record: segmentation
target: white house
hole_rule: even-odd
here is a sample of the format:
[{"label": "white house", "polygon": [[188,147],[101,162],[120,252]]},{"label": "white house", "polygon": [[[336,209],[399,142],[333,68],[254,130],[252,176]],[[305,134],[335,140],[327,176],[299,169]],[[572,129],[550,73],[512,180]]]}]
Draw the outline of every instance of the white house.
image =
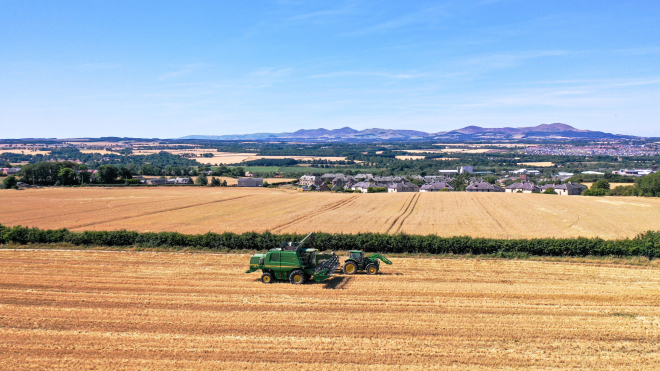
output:
[{"label": "white house", "polygon": [[560,195],[580,195],[588,188],[582,184],[569,182],[567,183],[558,185],[552,184],[545,185],[541,187],[541,192],[545,192],[547,189],[552,188]]},{"label": "white house", "polygon": [[452,186],[445,182],[436,182],[429,184],[425,184],[420,188],[420,192],[429,192],[448,191],[454,191],[454,189]]},{"label": "white house", "polygon": [[417,192],[419,191],[419,187],[414,184],[410,183],[393,183],[388,186],[388,193],[410,192]]},{"label": "white house", "polygon": [[506,193],[533,193],[540,190],[541,189],[532,183],[526,182],[522,182],[524,183],[514,183],[506,187],[505,190]]}]

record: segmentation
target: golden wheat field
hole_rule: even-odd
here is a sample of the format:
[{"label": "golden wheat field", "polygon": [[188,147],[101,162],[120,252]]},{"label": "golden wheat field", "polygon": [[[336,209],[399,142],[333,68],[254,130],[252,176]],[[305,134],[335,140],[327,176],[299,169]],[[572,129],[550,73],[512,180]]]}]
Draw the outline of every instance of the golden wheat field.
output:
[{"label": "golden wheat field", "polygon": [[599,266],[594,264],[452,259],[392,259],[394,265],[383,268],[380,275],[335,276],[326,282],[294,285],[288,283],[262,284],[257,273],[244,274],[249,255],[231,255],[134,252],[0,250],[0,362],[5,370],[151,370],[174,369],[214,370],[229,369],[264,370],[396,369],[415,370],[442,369],[482,370],[489,369],[529,370],[554,369],[641,370],[660,369],[660,273],[657,267]]},{"label": "golden wheat field", "polygon": [[554,163],[550,162],[520,162],[522,163],[518,163],[518,165],[524,166],[541,167],[551,167],[555,165]]},{"label": "golden wheat field", "polygon": [[402,160],[417,160],[424,159],[427,157],[425,156],[407,155],[401,155],[399,156],[395,156],[397,159]]},{"label": "golden wheat field", "polygon": [[294,191],[279,189],[220,187],[160,187],[156,188],[50,188],[0,192],[0,224],[48,228],[68,228],[75,231],[96,230],[176,231],[186,233],[266,231],[307,233],[314,231],[351,233],[366,232],[422,234],[508,238],[553,237],[598,237],[610,239],[630,237],[647,230],[660,230],[660,199],[628,197],[590,197],[531,194],[448,192],[420,193],[344,194]]}]

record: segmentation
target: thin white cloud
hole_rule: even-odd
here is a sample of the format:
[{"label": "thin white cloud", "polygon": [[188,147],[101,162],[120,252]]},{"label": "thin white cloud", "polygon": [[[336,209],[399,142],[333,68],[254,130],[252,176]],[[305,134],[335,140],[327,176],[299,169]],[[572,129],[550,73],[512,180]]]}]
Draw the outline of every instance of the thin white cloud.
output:
[{"label": "thin white cloud", "polygon": [[372,76],[389,78],[398,79],[408,79],[423,76],[420,74],[401,74],[381,72],[365,71],[340,71],[336,72],[306,76],[309,78],[327,78],[343,76]]},{"label": "thin white cloud", "polygon": [[295,21],[308,20],[317,21],[323,19],[334,18],[340,16],[344,16],[350,14],[355,13],[356,8],[352,5],[342,7],[327,9],[304,13],[294,16],[287,18],[287,21]]},{"label": "thin white cloud", "polygon": [[291,68],[263,68],[252,72],[251,75],[255,76],[259,76],[274,77],[286,75],[290,73],[293,69]]},{"label": "thin white cloud", "polygon": [[451,16],[446,12],[444,7],[433,7],[418,12],[412,13],[367,27],[351,32],[346,33],[346,35],[353,36],[357,36],[378,33],[384,33],[394,31],[409,26],[423,24],[432,24],[438,21],[439,18],[445,18]]},{"label": "thin white cloud", "polygon": [[530,51],[514,53],[501,53],[471,58],[463,62],[468,65],[475,65],[493,68],[500,68],[513,67],[525,60],[537,58],[548,57],[562,56],[570,54],[570,51],[561,50],[544,50],[540,51]]},{"label": "thin white cloud", "polygon": [[195,64],[190,64],[185,66],[181,69],[176,71],[165,73],[159,76],[157,80],[164,80],[181,76],[186,75],[194,71],[200,67],[204,65],[203,64],[197,63]]}]

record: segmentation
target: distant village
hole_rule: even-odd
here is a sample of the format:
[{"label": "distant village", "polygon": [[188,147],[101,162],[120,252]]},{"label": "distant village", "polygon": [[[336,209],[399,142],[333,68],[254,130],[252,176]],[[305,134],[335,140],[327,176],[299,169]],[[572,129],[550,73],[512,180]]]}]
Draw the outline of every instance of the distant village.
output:
[{"label": "distant village", "polygon": [[[535,193],[552,192],[561,195],[581,195],[588,187],[578,183],[564,181],[575,175],[574,173],[560,172],[554,178],[552,183],[540,185],[530,181],[530,177],[540,175],[539,170],[532,170],[522,169],[514,171],[492,183],[483,180],[484,173],[475,173],[472,166],[464,166],[454,170],[440,170],[438,176],[423,176],[419,175],[405,176],[376,176],[369,174],[346,175],[342,173],[329,173],[321,175],[302,175],[298,182],[298,190],[302,192],[312,191],[329,192],[358,192],[362,193],[385,192],[389,193],[406,192],[452,192],[457,190],[451,184],[457,175],[463,175],[469,179],[469,183],[464,191],[471,192]],[[654,173],[648,169],[622,169],[613,173],[617,174],[637,177]],[[238,179],[238,187],[259,187],[263,182],[263,178],[252,178],[248,177]],[[590,171],[586,171],[581,174],[592,175],[604,175],[604,173]],[[503,183],[515,181],[507,186]]]},{"label": "distant village", "polygon": [[[452,192],[458,190],[452,185],[457,176],[462,176],[462,185],[459,190],[470,192],[538,193],[555,193],[561,195],[581,195],[588,188],[584,185],[567,181],[576,174],[568,172],[559,172],[550,179],[544,179],[538,185],[532,181],[532,177],[537,177],[542,174],[538,170],[522,169],[511,171],[497,179],[492,172],[475,172],[472,166],[463,166],[454,170],[440,170],[439,175],[379,176],[367,174],[346,175],[342,173],[328,173],[321,175],[303,175],[294,184],[299,191],[375,193],[380,192],[394,193],[403,192]],[[155,185],[195,185],[191,177],[153,178],[147,179],[138,175],[135,180],[142,184]],[[260,187],[267,185],[263,178],[255,177],[249,172],[245,176],[237,179],[236,187]],[[622,169],[612,173],[617,175],[639,177],[655,173],[649,169]],[[0,174],[8,176],[20,173],[21,167],[11,168],[0,168]],[[600,176],[606,173],[594,171],[585,171],[580,174]],[[89,172],[92,176],[98,170],[84,170],[75,172]],[[19,187],[30,187],[30,185],[19,182]],[[490,182],[484,180],[484,176],[490,176]],[[211,171],[204,171],[200,173],[211,175]],[[225,180],[222,185],[227,185]]]},{"label": "distant village", "polygon": [[[472,167],[464,166],[457,170],[441,171],[441,175],[435,176],[423,176],[419,175],[407,176],[387,176],[381,177],[370,174],[358,174],[354,176],[348,176],[340,173],[317,176],[311,175],[303,175],[298,182],[301,191],[349,191],[367,193],[376,190],[389,193],[408,192],[452,192],[456,190],[451,184],[454,179],[450,174],[464,174],[469,177],[469,184],[464,190],[468,192],[498,192],[521,193],[539,193],[551,188],[561,195],[580,195],[587,187],[578,183],[552,184],[538,186],[531,182],[526,181],[530,173],[515,173],[510,177],[499,180],[494,184],[484,181],[473,171]],[[506,186],[500,185],[506,179],[514,179],[520,181]]]}]

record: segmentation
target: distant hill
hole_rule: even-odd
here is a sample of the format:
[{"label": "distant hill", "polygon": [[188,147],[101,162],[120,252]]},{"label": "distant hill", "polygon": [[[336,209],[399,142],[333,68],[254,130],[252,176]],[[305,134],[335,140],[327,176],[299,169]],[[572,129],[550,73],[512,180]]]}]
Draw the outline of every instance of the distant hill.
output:
[{"label": "distant hill", "polygon": [[524,139],[591,139],[616,139],[635,138],[629,136],[606,133],[598,131],[580,130],[568,125],[560,123],[554,123],[528,127],[521,127],[487,128],[476,126],[470,126],[445,132],[430,133],[412,130],[399,130],[374,128],[362,130],[356,130],[349,127],[329,130],[324,128],[314,129],[303,129],[290,133],[262,133],[235,135],[223,135],[219,136],[207,135],[193,135],[180,138],[181,139],[236,140],[292,140],[315,141],[350,141],[373,140],[430,140],[437,139],[460,140]]}]

